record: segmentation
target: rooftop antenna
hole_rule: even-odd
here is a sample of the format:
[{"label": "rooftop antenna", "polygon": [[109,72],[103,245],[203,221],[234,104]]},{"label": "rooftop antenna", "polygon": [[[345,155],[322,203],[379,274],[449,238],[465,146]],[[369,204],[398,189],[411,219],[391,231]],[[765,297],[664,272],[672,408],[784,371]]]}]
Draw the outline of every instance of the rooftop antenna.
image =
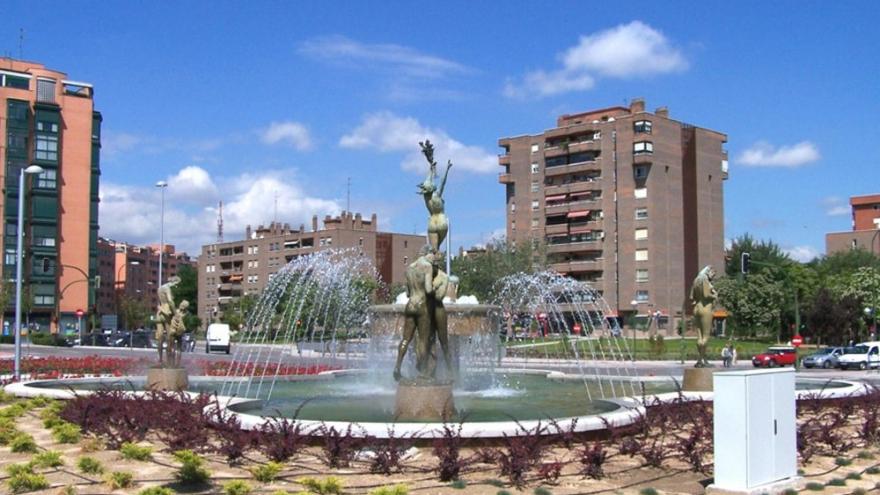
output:
[{"label": "rooftop antenna", "polygon": [[222,199],[219,203],[217,225],[217,242],[222,244],[223,240],[223,204]]},{"label": "rooftop antenna", "polygon": [[24,29],[20,27],[19,46],[19,59],[23,61],[23,51],[24,33]]},{"label": "rooftop antenna", "polygon": [[351,212],[350,202],[351,184],[351,179],[349,176],[347,179],[347,189],[346,210],[350,212]]}]

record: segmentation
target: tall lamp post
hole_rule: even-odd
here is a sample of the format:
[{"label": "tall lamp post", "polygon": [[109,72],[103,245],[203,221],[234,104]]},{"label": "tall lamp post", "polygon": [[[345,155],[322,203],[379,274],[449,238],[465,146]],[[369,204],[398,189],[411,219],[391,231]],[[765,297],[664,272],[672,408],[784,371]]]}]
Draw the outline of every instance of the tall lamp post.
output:
[{"label": "tall lamp post", "polygon": [[160,231],[160,241],[159,262],[158,283],[158,287],[162,287],[163,269],[164,239],[164,214],[165,190],[168,185],[166,181],[159,181],[154,185],[161,190],[161,208]]},{"label": "tall lamp post", "polygon": [[20,173],[18,193],[19,194],[18,207],[17,232],[16,265],[16,285],[15,324],[14,328],[15,334],[14,341],[15,345],[14,358],[14,378],[16,381],[20,380],[21,374],[21,313],[22,271],[23,237],[24,209],[25,183],[25,174],[40,174],[45,170],[37,165],[32,165],[22,169]]}]

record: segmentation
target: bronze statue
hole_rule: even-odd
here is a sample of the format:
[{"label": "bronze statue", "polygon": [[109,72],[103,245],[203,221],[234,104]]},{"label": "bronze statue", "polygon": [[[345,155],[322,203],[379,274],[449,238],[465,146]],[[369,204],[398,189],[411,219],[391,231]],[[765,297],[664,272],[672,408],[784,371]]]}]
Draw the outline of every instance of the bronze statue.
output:
[{"label": "bronze statue", "polygon": [[690,294],[693,305],[693,311],[694,325],[698,332],[697,346],[699,357],[695,367],[705,367],[710,366],[706,357],[707,343],[711,332],[714,314],[714,304],[718,296],[712,282],[716,274],[713,268],[707,264],[698,274],[694,280]]},{"label": "bronze statue", "polygon": [[[177,307],[174,303],[174,296],[171,291],[174,286],[180,283],[180,277],[171,277],[168,281],[158,288],[159,306],[156,311],[156,346],[159,351],[159,366],[166,367],[174,367],[174,351],[172,347],[173,340],[171,323],[174,318],[177,311]],[[164,356],[167,349],[168,357]]]},{"label": "bronze statue", "polygon": [[[442,261],[441,257],[435,256],[433,260],[433,297],[429,299],[429,306],[432,319],[432,333],[428,338],[432,346],[435,337],[439,341],[445,364],[447,369],[451,376],[455,374],[448,342],[448,334],[447,315],[443,300],[447,293],[449,282],[449,278],[445,272],[441,269]],[[431,377],[435,376],[435,371],[432,366],[430,374]],[[426,354],[432,356],[431,349],[429,348]],[[433,364],[436,366],[436,359]]]},{"label": "bronze statue", "polygon": [[[417,331],[420,337],[430,333],[430,322],[431,318],[428,303],[429,293],[433,292],[433,259],[434,255],[429,246],[425,246],[420,252],[421,256],[408,266],[405,273],[406,283],[406,291],[408,298],[404,313],[405,317],[403,336],[398,348],[398,354],[394,372],[394,377],[398,382],[401,377],[401,366],[410,344]],[[417,368],[422,375],[424,361],[420,353],[421,345],[417,344]]]},{"label": "bronze statue", "polygon": [[434,147],[429,141],[419,143],[429,165],[428,175],[422,183],[418,185],[419,191],[423,196],[429,214],[428,229],[428,241],[434,252],[438,252],[448,232],[448,220],[445,214],[445,204],[442,197],[449,171],[452,166],[452,161],[448,161],[445,173],[438,189],[435,183],[437,175],[437,164],[434,160]]},{"label": "bronze statue", "polygon": [[184,319],[188,312],[189,302],[183,299],[175,310],[174,315],[171,320],[168,335],[168,361],[171,367],[179,368],[181,362],[180,357],[182,350],[182,337],[186,331]]}]

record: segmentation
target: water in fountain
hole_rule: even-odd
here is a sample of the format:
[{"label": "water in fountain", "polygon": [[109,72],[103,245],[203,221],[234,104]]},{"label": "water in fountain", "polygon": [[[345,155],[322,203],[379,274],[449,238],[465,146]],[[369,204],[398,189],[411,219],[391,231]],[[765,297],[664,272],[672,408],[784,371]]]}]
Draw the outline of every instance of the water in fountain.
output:
[{"label": "water in fountain", "polygon": [[[396,387],[391,376],[404,319],[402,304],[370,306],[379,279],[369,260],[355,251],[327,250],[295,259],[276,273],[247,319],[221,394],[263,399],[262,413],[289,415],[307,400],[304,416],[356,421],[392,421]],[[549,272],[534,274],[519,274],[497,281],[495,305],[447,303],[450,342],[457,360],[456,407],[471,420],[499,421],[510,417],[545,418],[553,414],[576,415],[608,409],[600,400],[636,393],[629,350],[614,320],[605,319],[608,308],[601,296],[587,285]],[[358,370],[335,378],[279,382],[278,371],[293,364],[305,366],[324,365]],[[531,320],[532,331],[524,341],[514,334],[513,323]],[[403,375],[414,375],[412,350]],[[438,376],[451,376],[440,359]],[[547,370],[568,373],[547,378]]]},{"label": "water in fountain", "polygon": [[360,252],[351,250],[327,250],[294,259],[273,275],[246,321],[226,380],[220,394],[254,398],[270,398],[282,365],[292,361],[311,365],[338,366],[347,362],[350,344],[357,343],[363,335],[365,318],[373,293],[378,286],[378,275],[370,260]]},{"label": "water in fountain", "polygon": [[[587,399],[629,396],[638,392],[632,364],[632,355],[616,319],[606,318],[610,308],[599,293],[587,284],[549,271],[533,274],[519,273],[497,281],[495,302],[502,310],[504,317],[501,338],[504,342],[505,355],[502,360],[503,367],[528,369],[539,368],[559,370],[582,377]],[[517,323],[525,326],[519,333],[514,329]]]}]

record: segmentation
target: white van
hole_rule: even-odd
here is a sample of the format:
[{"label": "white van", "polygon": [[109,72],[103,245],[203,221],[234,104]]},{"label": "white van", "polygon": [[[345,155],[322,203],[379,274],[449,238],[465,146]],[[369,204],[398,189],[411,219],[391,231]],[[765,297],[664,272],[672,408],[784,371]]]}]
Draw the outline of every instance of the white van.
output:
[{"label": "white van", "polygon": [[838,367],[842,369],[857,368],[862,370],[880,367],[880,342],[864,342],[854,346],[845,348],[844,353],[838,359]]},{"label": "white van", "polygon": [[206,334],[206,353],[211,353],[212,350],[223,350],[226,354],[230,354],[231,343],[230,341],[231,333],[229,324],[217,323],[213,323],[208,326]]}]

